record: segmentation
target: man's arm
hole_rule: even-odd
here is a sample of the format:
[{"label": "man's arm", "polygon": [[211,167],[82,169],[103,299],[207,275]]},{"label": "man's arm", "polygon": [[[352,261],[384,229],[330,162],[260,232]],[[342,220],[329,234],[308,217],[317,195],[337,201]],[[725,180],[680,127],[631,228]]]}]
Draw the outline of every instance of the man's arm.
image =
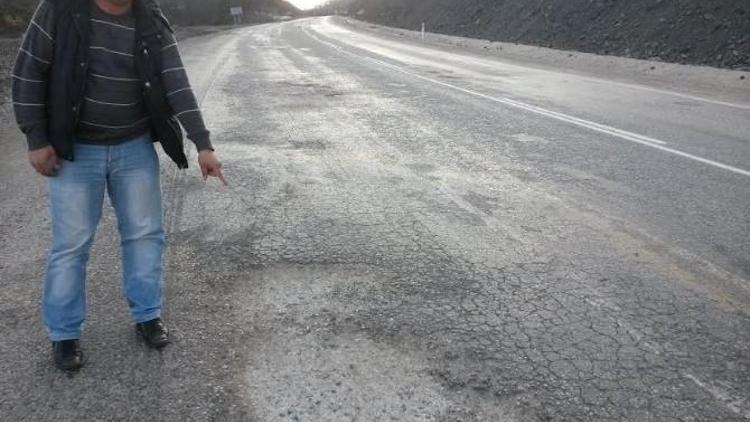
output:
[{"label": "man's arm", "polygon": [[167,92],[167,99],[177,118],[187,133],[188,138],[195,144],[198,151],[213,150],[210,140],[210,133],[206,128],[200,109],[190,84],[178,49],[176,39],[170,30],[166,29],[162,33],[163,41],[162,60],[163,64],[162,79]]},{"label": "man's arm", "polygon": [[16,61],[12,77],[12,101],[17,122],[22,132],[26,135],[29,150],[38,150],[49,145],[47,129],[47,95],[48,73],[54,57],[54,48],[55,20],[53,6],[46,0],[41,0],[24,36]]},{"label": "man's arm", "polygon": [[217,177],[226,185],[227,183],[222,173],[222,164],[216,156],[210,140],[210,134],[206,127],[198,104],[190,84],[180,55],[175,37],[169,28],[165,28],[162,32],[163,45],[162,56],[163,69],[162,74],[162,79],[167,92],[167,99],[181,125],[185,128],[188,138],[194,143],[199,154],[199,163],[202,174],[205,180],[208,176]]}]

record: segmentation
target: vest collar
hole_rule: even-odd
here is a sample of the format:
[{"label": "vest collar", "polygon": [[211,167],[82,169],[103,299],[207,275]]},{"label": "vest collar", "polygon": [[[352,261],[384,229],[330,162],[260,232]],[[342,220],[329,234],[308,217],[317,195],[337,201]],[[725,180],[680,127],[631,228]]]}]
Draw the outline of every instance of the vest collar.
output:
[{"label": "vest collar", "polygon": [[80,37],[86,37],[89,30],[89,22],[91,14],[91,8],[93,5],[93,0],[73,0],[71,11],[73,19],[73,24]]},{"label": "vest collar", "polygon": [[137,36],[143,38],[158,34],[159,32],[155,22],[155,11],[153,3],[146,0],[133,0],[133,14],[135,19]]}]

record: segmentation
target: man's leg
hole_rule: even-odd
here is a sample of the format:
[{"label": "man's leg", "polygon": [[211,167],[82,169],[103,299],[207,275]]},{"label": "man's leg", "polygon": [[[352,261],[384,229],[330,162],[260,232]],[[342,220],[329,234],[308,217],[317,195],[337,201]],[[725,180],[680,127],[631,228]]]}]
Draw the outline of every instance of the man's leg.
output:
[{"label": "man's leg", "polygon": [[49,205],[52,224],[52,246],[48,257],[42,302],[43,319],[51,341],[71,340],[80,338],[82,325],[85,319],[86,307],[85,285],[86,269],[90,249],[101,214],[106,178],[106,149],[102,147],[80,146],[76,145],[76,162],[63,162],[57,176],[49,179]]},{"label": "man's leg", "polygon": [[162,224],[162,209],[159,176],[159,161],[150,137],[143,137],[114,147],[113,146],[108,181],[108,192],[117,216],[122,248],[123,287],[134,321],[138,323],[149,321],[160,317],[161,309],[162,270],[161,261],[165,242]]}]

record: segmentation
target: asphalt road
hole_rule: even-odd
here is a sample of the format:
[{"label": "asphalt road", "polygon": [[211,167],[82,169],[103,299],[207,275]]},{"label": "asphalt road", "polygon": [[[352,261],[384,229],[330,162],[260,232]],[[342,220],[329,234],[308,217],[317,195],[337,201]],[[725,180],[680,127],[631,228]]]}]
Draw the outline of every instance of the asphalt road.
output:
[{"label": "asphalt road", "polygon": [[750,87],[715,87],[711,81],[730,73],[703,68],[706,85],[609,76],[593,66],[585,72],[499,58],[496,54],[417,40],[413,36],[322,18],[244,28],[187,40],[181,48],[231,185],[204,184],[193,169],[180,173],[164,160],[163,179],[169,236],[166,314],[176,341],[162,353],[149,351],[135,339],[120,292],[117,242],[112,213],[106,212],[89,269],[89,316],[84,343],[89,365],[72,377],[53,370],[38,315],[39,282],[48,238],[44,185],[26,165],[21,138],[6,120],[0,140],[8,158],[0,166],[2,204],[0,208],[0,357],[0,420],[17,420],[498,421],[750,421]]}]

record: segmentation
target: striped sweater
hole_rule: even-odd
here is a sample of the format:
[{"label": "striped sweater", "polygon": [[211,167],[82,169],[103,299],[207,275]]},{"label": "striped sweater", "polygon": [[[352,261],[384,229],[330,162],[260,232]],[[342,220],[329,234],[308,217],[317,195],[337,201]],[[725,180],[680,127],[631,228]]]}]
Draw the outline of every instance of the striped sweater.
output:
[{"label": "striped sweater", "polygon": [[[143,100],[140,80],[136,73],[134,53],[135,23],[132,14],[113,16],[103,12],[92,2],[90,25],[89,65],[84,102],[81,107],[76,135],[76,142],[107,144],[114,144],[147,132],[150,124]],[[47,75],[53,65],[55,36],[55,9],[50,0],[42,0],[32,18],[20,48],[13,75],[13,102],[16,118],[20,128],[27,136],[29,150],[37,149],[48,145],[46,100],[47,94]],[[163,45],[163,81],[168,93],[168,100],[177,118],[198,150],[211,149],[210,139],[180,56],[174,35],[166,30],[162,35]]]}]

